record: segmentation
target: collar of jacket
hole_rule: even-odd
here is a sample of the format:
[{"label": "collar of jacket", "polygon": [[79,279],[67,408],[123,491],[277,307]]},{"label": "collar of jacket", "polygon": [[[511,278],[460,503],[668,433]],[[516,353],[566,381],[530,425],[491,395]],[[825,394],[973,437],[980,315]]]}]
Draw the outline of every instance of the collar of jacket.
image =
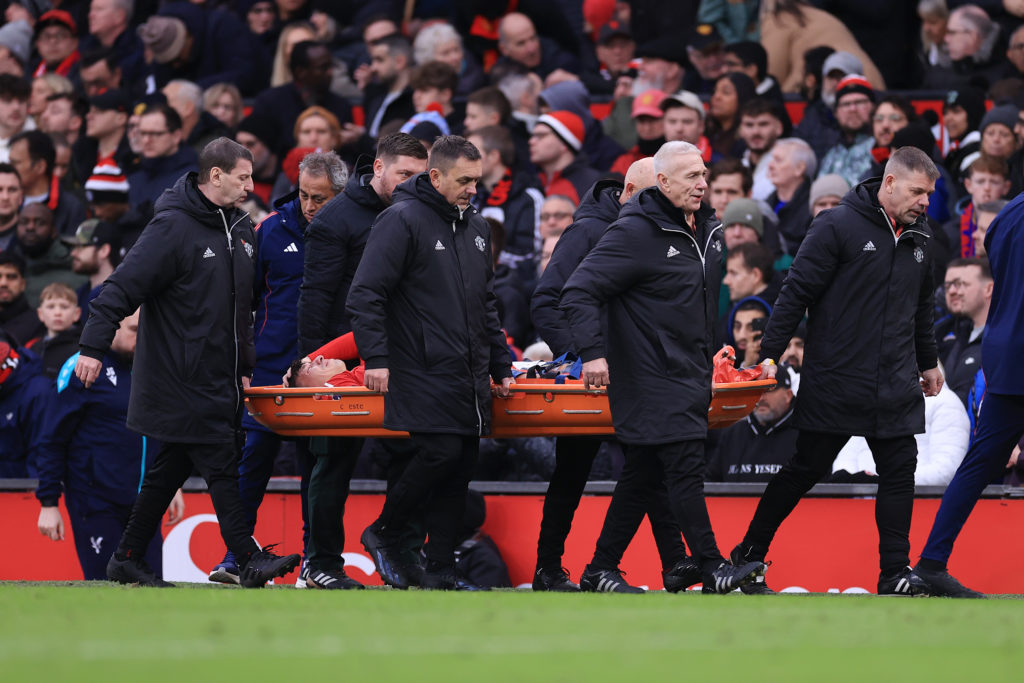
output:
[{"label": "collar of jacket", "polygon": [[[637,194],[629,203],[636,201],[642,208],[643,212],[663,230],[674,231],[686,230],[694,234],[687,222],[685,211],[673,205],[662,193],[657,187],[648,187]],[[701,206],[694,215],[695,236],[700,236],[702,227],[706,225],[710,226],[714,219],[715,211],[702,202]]]},{"label": "collar of jacket", "polygon": [[604,179],[596,182],[584,195],[573,217],[574,222],[584,218],[598,218],[611,223],[617,218],[621,208],[620,199],[624,188],[622,182],[614,179]]},{"label": "collar of jacket", "polygon": [[399,197],[395,199],[406,199],[410,196],[421,201],[428,206],[446,222],[464,222],[477,211],[470,206],[463,210],[449,203],[446,198],[437,191],[432,184],[428,173],[424,172],[418,175],[413,179],[398,186],[395,190],[396,195],[404,194],[408,197]]},{"label": "collar of jacket", "polygon": [[199,223],[209,228],[224,231],[224,225],[219,212],[223,211],[229,227],[232,227],[249,214],[236,207],[224,208],[214,204],[202,194],[198,187],[198,174],[194,171],[181,176],[170,189],[166,191],[158,198],[155,208],[155,214],[159,214],[164,211],[182,211],[190,216]]},{"label": "collar of jacket", "polygon": [[764,425],[757,420],[752,412],[746,419],[752,431],[759,436],[768,436],[779,428],[784,427],[795,411],[796,396],[794,396],[790,404],[788,411],[774,423],[768,426]]},{"label": "collar of jacket", "polygon": [[[841,203],[849,206],[878,226],[882,227],[888,232],[892,231],[887,219],[883,215],[884,210],[878,199],[878,192],[881,186],[882,178],[876,177],[862,181],[844,196]],[[931,229],[927,227],[928,223],[927,213],[920,215],[913,224],[902,226],[906,229],[911,228],[931,237]]]}]

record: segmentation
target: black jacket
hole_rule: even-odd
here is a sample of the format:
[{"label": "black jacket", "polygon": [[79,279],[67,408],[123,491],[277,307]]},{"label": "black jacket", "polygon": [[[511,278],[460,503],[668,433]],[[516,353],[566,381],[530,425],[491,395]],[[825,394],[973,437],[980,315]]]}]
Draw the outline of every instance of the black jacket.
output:
[{"label": "black jacket", "polygon": [[[965,407],[969,409],[969,394],[975,383],[975,378],[982,365],[982,348],[983,334],[979,334],[972,341],[971,337],[974,328],[973,321],[969,318],[961,316],[952,316],[947,327],[948,333],[936,338],[940,348],[940,355],[944,366],[947,384],[958,396]],[[936,331],[941,326],[937,322]]]},{"label": "black jacket", "polygon": [[241,406],[240,378],[250,373],[255,362],[252,323],[256,239],[248,214],[238,209],[224,210],[214,206],[199,191],[195,172],[183,177],[158,200],[154,218],[90,306],[90,315],[81,337],[82,354],[101,361],[121,320],[142,305],[140,327],[133,369],[133,384],[127,419],[127,427],[165,442],[222,443],[234,440],[234,429]]},{"label": "black jacket", "polygon": [[779,198],[777,192],[773,192],[766,201],[771,208],[776,211],[778,218],[777,231],[784,238],[788,254],[795,255],[807,231],[811,218],[809,203],[810,191],[812,182],[810,178],[806,178],[789,201],[783,207],[778,207]]},{"label": "black jacket", "polygon": [[796,426],[811,431],[888,438],[924,432],[924,404],[918,372],[937,367],[937,354],[933,331],[933,280],[927,219],[924,215],[897,235],[877,200],[880,179],[861,182],[844,197],[840,206],[818,215],[799,250],[776,302],[762,341],[761,358],[778,359],[808,309],[808,334],[801,376],[800,400],[796,413]]},{"label": "black jacket", "polygon": [[381,213],[372,230],[350,290],[347,308],[353,324],[355,339],[367,369],[387,368],[390,372],[383,426],[388,429],[467,435],[489,433],[491,399],[488,374],[497,381],[511,375],[511,360],[500,326],[493,293],[489,225],[471,208],[463,212],[450,204],[433,187],[425,172],[395,188],[394,205]]},{"label": "black jacket", "polygon": [[536,246],[536,232],[543,203],[545,199],[540,189],[536,176],[521,172],[517,173],[511,171],[490,190],[478,185],[478,192],[472,203],[485,218],[494,218],[502,223],[505,231],[505,242],[500,261],[512,266],[524,259],[534,261]]},{"label": "black jacket", "polygon": [[[657,188],[647,188],[631,199],[567,282],[560,301],[569,321],[575,346],[584,362],[607,356],[611,374],[609,397],[615,433],[623,443],[658,444],[706,438],[707,416],[711,393],[711,355],[720,284],[723,242],[719,225],[712,209],[703,205],[696,216],[696,236],[684,222],[683,212],[670,204]],[[608,311],[607,339],[603,336],[600,308],[603,303]]]},{"label": "black jacket", "polygon": [[16,346],[24,346],[33,340],[45,335],[47,331],[44,325],[39,319],[36,309],[29,306],[26,295],[22,294],[11,303],[0,310],[0,330],[12,337]]},{"label": "black jacket", "polygon": [[351,283],[361,259],[371,227],[378,214],[387,207],[370,184],[373,175],[353,176],[343,192],[331,200],[315,215],[305,232],[305,260],[298,304],[298,322],[299,354],[305,355],[321,347],[329,341],[350,331],[352,326],[345,307]]},{"label": "black jacket", "polygon": [[793,456],[799,431],[793,425],[793,406],[776,424],[766,427],[751,416],[721,431],[714,447],[708,455],[708,464],[704,479],[716,482],[768,482]]},{"label": "black jacket", "polygon": [[621,182],[613,180],[604,180],[596,183],[584,196],[571,224],[557,241],[548,265],[539,280],[531,301],[531,312],[534,325],[542,339],[546,342],[556,357],[566,352],[576,352],[568,319],[559,305],[562,289],[577,267],[594,247],[608,228],[618,217],[621,206],[619,201],[623,186]]}]

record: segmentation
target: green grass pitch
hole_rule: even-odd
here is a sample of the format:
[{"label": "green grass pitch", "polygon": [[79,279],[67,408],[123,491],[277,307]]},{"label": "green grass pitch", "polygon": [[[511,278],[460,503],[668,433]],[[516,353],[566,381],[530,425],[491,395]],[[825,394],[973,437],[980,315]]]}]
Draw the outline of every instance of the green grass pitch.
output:
[{"label": "green grass pitch", "polygon": [[0,681],[236,681],[240,680],[483,681],[742,681],[839,680],[864,681],[971,681],[1022,680],[1021,646],[1024,606],[1019,600],[964,601],[844,595],[714,596],[655,593],[644,595],[559,595],[524,592],[454,593],[378,590],[334,592],[272,588],[260,591],[211,586],[159,590],[84,583],[0,583]]}]

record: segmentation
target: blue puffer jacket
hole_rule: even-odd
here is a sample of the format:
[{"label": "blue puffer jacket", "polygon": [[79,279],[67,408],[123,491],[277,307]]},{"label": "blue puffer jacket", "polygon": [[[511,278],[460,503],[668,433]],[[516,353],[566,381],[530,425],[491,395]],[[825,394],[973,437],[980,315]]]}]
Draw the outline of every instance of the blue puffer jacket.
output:
[{"label": "blue puffer jacket", "polygon": [[0,387],[0,478],[27,478],[36,476],[35,460],[30,455],[31,445],[34,441],[39,421],[36,417],[42,414],[41,400],[51,382],[42,375],[42,360],[29,350],[18,348],[19,360],[18,367]]},{"label": "blue puffer jacket", "polygon": [[[297,191],[276,200],[273,211],[257,227],[256,302],[254,335],[257,360],[252,379],[253,386],[280,384],[281,378],[297,355],[298,320],[297,315],[299,294],[302,281],[305,250],[303,236],[307,223],[302,213]],[[246,429],[265,429],[245,413],[243,424]]]},{"label": "blue puffer jacket", "polygon": [[131,388],[131,368],[119,355],[109,352],[105,357],[98,378],[88,391],[73,373],[79,354],[75,354],[65,362],[58,377],[56,389],[47,392],[45,416],[34,445],[39,481],[36,496],[44,506],[56,506],[62,491],[80,501],[108,502],[123,505],[132,505],[137,495],[148,452],[155,453],[154,444],[125,426]]}]

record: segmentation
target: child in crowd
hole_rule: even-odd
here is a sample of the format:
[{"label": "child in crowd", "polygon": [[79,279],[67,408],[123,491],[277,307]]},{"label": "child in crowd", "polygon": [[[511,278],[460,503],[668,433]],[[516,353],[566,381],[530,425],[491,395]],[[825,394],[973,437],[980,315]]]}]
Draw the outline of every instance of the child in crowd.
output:
[{"label": "child in crowd", "polygon": [[32,343],[30,348],[43,358],[44,372],[48,377],[55,378],[64,362],[78,350],[80,331],[78,324],[81,314],[76,293],[66,284],[55,282],[48,285],[42,290],[37,314],[47,331],[45,336]]}]

